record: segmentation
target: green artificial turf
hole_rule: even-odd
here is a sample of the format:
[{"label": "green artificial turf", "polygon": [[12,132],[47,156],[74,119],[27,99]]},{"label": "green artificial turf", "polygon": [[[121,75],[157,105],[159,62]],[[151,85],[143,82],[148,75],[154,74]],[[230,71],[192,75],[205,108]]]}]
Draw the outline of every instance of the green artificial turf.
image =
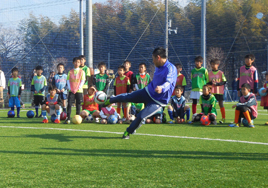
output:
[{"label": "green artificial turf", "polygon": [[[21,112],[21,118],[6,118],[7,110],[0,110],[0,187],[230,187],[268,187],[267,177],[268,173],[268,127],[263,124],[268,121],[267,112],[260,108],[258,118],[254,122],[256,129],[243,127],[237,128],[231,128],[227,126],[234,118],[234,112],[231,108],[232,104],[225,103],[227,120],[225,124],[203,126],[198,123],[189,125],[185,124],[180,125],[174,124],[146,124],[137,130],[137,134],[131,135],[129,140],[121,140],[122,135],[128,124],[104,125],[93,123],[83,123],[79,125],[71,124],[41,124],[42,119],[36,118],[30,119],[26,118],[27,108]],[[184,138],[159,136],[159,135],[180,136],[185,136]],[[248,141],[248,143],[232,142],[230,140]],[[202,140],[202,138],[220,139],[222,140]],[[218,109],[218,120],[222,118]],[[142,133],[150,135],[138,135]]]}]

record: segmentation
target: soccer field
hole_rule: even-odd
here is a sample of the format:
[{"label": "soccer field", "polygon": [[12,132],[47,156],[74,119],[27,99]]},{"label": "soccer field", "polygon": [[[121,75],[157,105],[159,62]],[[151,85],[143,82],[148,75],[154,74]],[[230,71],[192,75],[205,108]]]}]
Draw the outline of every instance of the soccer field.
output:
[{"label": "soccer field", "polygon": [[[158,124],[147,124],[142,126],[135,135],[131,135],[129,140],[121,140],[122,135],[128,124],[107,125],[83,123],[79,125],[69,124],[41,124],[42,119],[26,119],[26,113],[28,109],[21,112],[21,118],[6,118],[8,110],[0,110],[0,141],[1,145],[0,154],[0,187],[230,187],[268,187],[267,177],[268,173],[268,127],[263,124],[268,120],[267,112],[259,107],[259,114],[258,119],[254,121],[255,129],[243,127],[237,128],[231,128],[227,126],[234,118],[234,111],[229,103],[225,103],[227,120],[226,124],[203,126],[199,124],[184,124],[180,125]],[[218,120],[222,117],[218,109]]]}]

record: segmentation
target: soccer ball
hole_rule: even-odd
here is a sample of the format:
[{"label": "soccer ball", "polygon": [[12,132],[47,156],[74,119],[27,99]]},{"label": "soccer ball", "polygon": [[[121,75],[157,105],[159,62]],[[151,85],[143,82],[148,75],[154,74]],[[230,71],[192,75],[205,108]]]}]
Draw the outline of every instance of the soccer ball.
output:
[{"label": "soccer ball", "polygon": [[89,114],[84,120],[84,121],[88,123],[92,123],[94,120],[93,116]]},{"label": "soccer ball", "polygon": [[111,115],[110,117],[109,115],[108,122],[110,124],[116,124],[118,120],[117,116],[113,115]]},{"label": "soccer ball", "polygon": [[131,122],[135,120],[135,116],[134,115],[130,115],[130,118],[129,119]]},{"label": "soccer ball", "polygon": [[31,110],[27,112],[27,117],[29,118],[33,118],[34,116],[34,112]]},{"label": "soccer ball", "polygon": [[51,120],[54,124],[54,120],[55,121],[57,116],[55,115],[57,114],[52,114],[51,116]]},{"label": "soccer ball", "polygon": [[268,94],[266,92],[264,93],[261,92],[266,89],[263,87],[259,89],[259,95],[262,97],[266,96]]},{"label": "soccer ball", "polygon": [[15,112],[12,110],[8,111],[8,115],[7,113],[8,117],[12,118],[15,117]]},{"label": "soccer ball", "polygon": [[81,124],[82,122],[82,117],[79,115],[75,115],[72,119],[72,123],[77,124]]},{"label": "soccer ball", "polygon": [[67,118],[67,114],[64,112],[63,111],[60,115],[60,120],[65,120]]},{"label": "soccer ball", "polygon": [[[243,118],[242,123],[245,127],[248,127],[249,126],[248,122],[246,118]],[[255,121],[251,120],[251,124],[252,123]]]},{"label": "soccer ball", "polygon": [[107,99],[107,95],[102,91],[99,91],[95,93],[95,97],[94,100],[97,104],[101,104],[105,103]]},{"label": "soccer ball", "polygon": [[196,113],[192,115],[192,121],[194,121],[196,117],[198,114],[199,113]]},{"label": "soccer ball", "polygon": [[209,116],[205,115],[203,115],[200,120],[200,122],[203,123],[201,124],[206,126],[210,125],[211,121],[209,120]]}]

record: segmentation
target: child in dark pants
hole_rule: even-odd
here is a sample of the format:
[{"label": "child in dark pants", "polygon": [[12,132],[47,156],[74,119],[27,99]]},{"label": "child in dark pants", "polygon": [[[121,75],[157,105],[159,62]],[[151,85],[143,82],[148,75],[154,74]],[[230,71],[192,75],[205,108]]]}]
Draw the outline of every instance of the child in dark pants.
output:
[{"label": "child in dark pants", "polygon": [[186,123],[192,123],[189,121],[190,115],[190,107],[186,105],[185,106],[186,101],[184,96],[182,96],[183,92],[183,86],[177,85],[175,88],[174,92],[173,92],[175,96],[174,95],[171,99],[171,106],[168,106],[168,113],[170,117],[171,121],[167,122],[170,124],[173,124],[174,122],[174,117],[175,119],[175,123],[179,123],[177,124],[184,123],[185,121],[185,113],[187,118]]},{"label": "child in dark pants", "polygon": [[[42,75],[43,71],[43,70],[42,66],[37,66],[36,69],[37,75],[33,77],[31,85],[31,91],[35,92],[34,93],[34,101],[36,113],[35,118],[39,118],[38,117],[38,113],[39,105],[42,105],[45,99],[45,91],[47,86],[47,82],[46,78]],[[42,115],[39,116],[40,118]]]},{"label": "child in dark pants", "polygon": [[85,82],[85,72],[81,69],[79,68],[80,64],[80,60],[77,56],[73,59],[74,69],[70,70],[67,77],[67,83],[69,92],[68,99],[67,114],[67,118],[65,122],[63,123],[67,124],[70,123],[71,108],[72,106],[73,101],[76,100],[76,115],[79,115],[81,110],[81,104],[83,101],[83,86]]},{"label": "child in dark pants", "polygon": [[236,108],[235,113],[235,118],[234,123],[229,125],[229,127],[240,127],[241,119],[241,118],[245,118],[248,122],[248,127],[253,128],[254,128],[254,126],[252,120],[256,118],[257,118],[258,113],[257,112],[257,102],[256,98],[254,94],[250,92],[251,88],[250,84],[246,83],[244,83],[241,87],[242,97],[240,97],[239,101],[240,102],[232,106],[232,108]]}]

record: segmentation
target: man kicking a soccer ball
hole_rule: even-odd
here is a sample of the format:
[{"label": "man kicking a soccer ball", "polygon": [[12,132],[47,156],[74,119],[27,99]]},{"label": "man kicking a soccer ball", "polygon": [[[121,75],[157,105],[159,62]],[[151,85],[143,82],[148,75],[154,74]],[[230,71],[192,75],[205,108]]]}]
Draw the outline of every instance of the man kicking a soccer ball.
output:
[{"label": "man kicking a soccer ball", "polygon": [[177,77],[177,70],[175,66],[167,60],[166,54],[166,50],[162,47],[158,47],[153,51],[152,56],[153,62],[156,67],[155,70],[153,80],[144,88],[140,90],[130,93],[126,93],[118,95],[119,96],[112,97],[105,102],[105,106],[106,106],[112,103],[122,102],[145,103],[146,105],[144,109],[139,113],[134,121],[130,125],[126,130],[123,135],[123,139],[129,139],[129,135],[134,133],[137,128],[139,128],[146,119],[154,114],[162,108],[162,107],[167,105],[170,99],[176,83]]}]

